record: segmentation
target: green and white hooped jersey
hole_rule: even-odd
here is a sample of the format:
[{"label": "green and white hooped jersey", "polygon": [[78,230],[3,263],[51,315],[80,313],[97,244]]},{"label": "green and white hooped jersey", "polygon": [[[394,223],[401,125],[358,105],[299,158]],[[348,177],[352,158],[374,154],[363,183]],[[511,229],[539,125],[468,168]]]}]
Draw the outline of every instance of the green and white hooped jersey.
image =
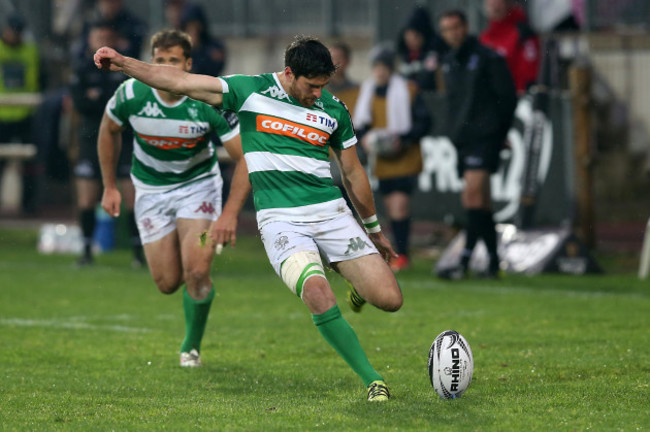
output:
[{"label": "green and white hooped jersey", "polygon": [[121,84],[106,106],[106,114],[120,126],[130,124],[134,133],[134,148],[132,162],[131,176],[138,193],[159,193],[174,189],[182,185],[211,176],[220,176],[216,150],[210,139],[210,134],[214,131],[222,141],[227,141],[239,134],[239,125],[234,121],[232,125],[212,107],[204,103],[184,97],[173,104],[168,104],[163,101],[156,90],[134,79],[130,79]]},{"label": "green and white hooped jersey", "polygon": [[242,144],[252,186],[259,227],[271,221],[309,222],[325,220],[348,211],[338,187],[333,184],[330,169],[329,148],[344,149],[353,146],[357,141],[349,114],[343,103],[326,90],[310,109],[303,106],[285,92],[276,73],[255,76],[237,75],[220,78],[223,89],[223,108],[237,112],[240,121]]}]

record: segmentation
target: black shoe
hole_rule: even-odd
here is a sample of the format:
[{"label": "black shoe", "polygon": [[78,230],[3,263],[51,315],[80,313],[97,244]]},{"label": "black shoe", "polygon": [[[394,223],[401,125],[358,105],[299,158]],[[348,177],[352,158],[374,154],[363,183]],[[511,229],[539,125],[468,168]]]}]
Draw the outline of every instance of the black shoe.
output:
[{"label": "black shoe", "polygon": [[459,265],[459,266],[443,269],[437,272],[437,276],[442,279],[449,280],[460,280],[466,278],[468,272],[466,267]]}]

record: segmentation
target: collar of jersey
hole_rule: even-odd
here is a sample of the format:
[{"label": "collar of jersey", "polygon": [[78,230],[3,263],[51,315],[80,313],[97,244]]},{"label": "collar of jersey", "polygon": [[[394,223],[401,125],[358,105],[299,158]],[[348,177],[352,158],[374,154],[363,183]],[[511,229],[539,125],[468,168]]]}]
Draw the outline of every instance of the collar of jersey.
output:
[{"label": "collar of jersey", "polygon": [[167,108],[174,108],[181,105],[188,97],[184,96],[177,101],[171,104],[170,104],[166,102],[161,98],[157,89],[151,88],[152,92],[154,95],[157,101],[162,105]]},{"label": "collar of jersey", "polygon": [[[273,72],[272,75],[277,85],[279,90],[282,91],[283,95],[287,96],[289,101],[294,105],[298,106],[305,109],[315,109],[322,110],[321,108],[315,105],[311,107],[306,107],[302,106],[299,102],[285,91],[283,86],[280,80],[277,72]],[[322,100],[320,98],[316,100],[318,101]]]}]

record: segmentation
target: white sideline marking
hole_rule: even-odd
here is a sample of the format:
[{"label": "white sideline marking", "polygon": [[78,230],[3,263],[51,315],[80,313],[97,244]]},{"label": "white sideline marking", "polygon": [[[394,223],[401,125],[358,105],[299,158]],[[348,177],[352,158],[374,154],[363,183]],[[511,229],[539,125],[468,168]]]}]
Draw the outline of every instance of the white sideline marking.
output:
[{"label": "white sideline marking", "polygon": [[152,329],[131,327],[119,325],[96,325],[77,321],[81,317],[73,317],[71,321],[57,320],[41,320],[14,318],[4,319],[0,319],[0,325],[9,326],[34,327],[60,328],[71,329],[103,330],[132,333],[146,333],[151,331]]}]

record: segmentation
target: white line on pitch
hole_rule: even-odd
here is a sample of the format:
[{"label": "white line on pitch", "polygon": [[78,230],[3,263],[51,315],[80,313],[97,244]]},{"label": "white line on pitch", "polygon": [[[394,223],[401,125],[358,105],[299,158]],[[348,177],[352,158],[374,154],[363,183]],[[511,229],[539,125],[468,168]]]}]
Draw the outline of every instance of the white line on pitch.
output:
[{"label": "white line on pitch", "polygon": [[0,325],[10,326],[31,327],[61,328],[70,329],[100,330],[104,330],[120,332],[143,333],[150,332],[152,329],[144,328],[140,328],[117,325],[97,325],[76,321],[50,320],[41,320],[14,318],[10,318],[8,319],[0,319]]}]

